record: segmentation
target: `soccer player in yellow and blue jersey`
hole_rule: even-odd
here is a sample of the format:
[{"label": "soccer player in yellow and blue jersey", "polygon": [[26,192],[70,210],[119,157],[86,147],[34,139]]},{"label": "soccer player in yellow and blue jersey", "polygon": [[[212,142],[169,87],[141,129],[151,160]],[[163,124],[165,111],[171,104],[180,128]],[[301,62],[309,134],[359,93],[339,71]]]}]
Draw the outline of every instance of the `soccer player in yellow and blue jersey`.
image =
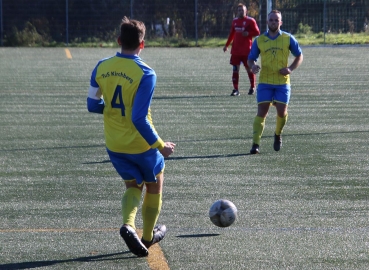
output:
[{"label": "soccer player in yellow and blue jersey", "polygon": [[[147,256],[149,247],[163,239],[166,232],[166,225],[156,225],[162,205],[162,195],[164,176],[164,159],[173,153],[175,144],[171,142],[164,142],[159,136],[154,127],[151,116],[150,107],[156,83],[156,73],[138,56],[144,47],[145,25],[141,22],[123,17],[118,42],[121,46],[121,52],[111,57],[100,60],[92,72],[87,102],[88,112],[103,114],[104,124],[104,130],[107,152],[114,167],[125,183],[126,187],[122,200],[122,207],[123,225],[119,231],[131,252],[138,256]],[[135,220],[144,185],[146,189],[142,206],[143,232],[141,241],[136,233]]]},{"label": "soccer player in yellow and blue jersey", "polygon": [[[281,13],[277,10],[273,10],[268,15],[268,31],[257,37],[254,41],[248,59],[248,65],[254,74],[260,73],[256,99],[258,104],[257,114],[254,120],[253,127],[253,142],[250,154],[256,154],[260,152],[260,142],[264,130],[266,117],[269,110],[270,104],[274,104],[277,110],[276,125],[273,147],[275,151],[279,151],[282,144],[282,139],[281,135],[288,118],[288,114],[287,110],[291,94],[290,77],[291,72],[299,67],[303,60],[303,56],[302,51],[296,39],[289,33],[281,31],[282,19]],[[295,57],[291,65],[287,65],[290,52]],[[259,56],[261,57],[261,67],[256,62]]]}]

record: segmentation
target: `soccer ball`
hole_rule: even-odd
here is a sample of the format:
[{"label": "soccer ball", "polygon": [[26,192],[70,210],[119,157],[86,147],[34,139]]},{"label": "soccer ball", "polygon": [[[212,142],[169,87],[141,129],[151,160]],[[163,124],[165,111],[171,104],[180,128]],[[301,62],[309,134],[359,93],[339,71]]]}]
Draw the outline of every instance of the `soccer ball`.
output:
[{"label": "soccer ball", "polygon": [[237,216],[237,209],[236,207],[231,201],[223,199],[222,199],[215,201],[211,206],[209,212],[209,216],[212,223],[219,227],[227,227],[231,225],[236,220]]}]

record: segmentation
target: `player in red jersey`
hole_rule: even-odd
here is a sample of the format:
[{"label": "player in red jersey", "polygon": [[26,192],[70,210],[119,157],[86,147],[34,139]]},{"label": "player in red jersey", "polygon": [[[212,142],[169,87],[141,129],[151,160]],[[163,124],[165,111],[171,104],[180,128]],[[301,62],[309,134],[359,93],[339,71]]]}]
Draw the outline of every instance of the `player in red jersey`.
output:
[{"label": "player in red jersey", "polygon": [[233,71],[232,78],[234,88],[230,96],[240,96],[238,88],[240,64],[243,63],[247,72],[249,78],[250,84],[250,88],[248,94],[250,95],[254,94],[255,90],[255,84],[256,76],[252,73],[247,65],[247,60],[251,49],[252,43],[252,38],[256,36],[260,35],[260,31],[255,20],[252,18],[246,16],[247,12],[247,8],[244,4],[240,3],[237,8],[237,17],[233,19],[231,29],[226,44],[223,49],[224,53],[228,50],[228,46],[232,43],[230,63],[233,67]]}]

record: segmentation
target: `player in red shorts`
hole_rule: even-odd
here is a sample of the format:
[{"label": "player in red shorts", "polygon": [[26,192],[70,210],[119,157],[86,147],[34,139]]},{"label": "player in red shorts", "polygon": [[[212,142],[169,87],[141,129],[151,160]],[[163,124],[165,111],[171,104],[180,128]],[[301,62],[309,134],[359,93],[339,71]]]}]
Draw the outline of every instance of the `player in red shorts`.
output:
[{"label": "player in red shorts", "polygon": [[247,72],[249,78],[250,84],[250,88],[248,94],[250,95],[254,94],[255,90],[255,84],[256,76],[249,69],[247,65],[247,60],[251,49],[252,43],[252,38],[259,35],[260,31],[255,20],[252,18],[246,16],[247,12],[247,8],[244,4],[240,3],[237,8],[237,17],[233,19],[231,29],[226,44],[223,49],[224,53],[228,50],[228,46],[232,43],[230,63],[233,67],[233,71],[232,78],[234,88],[230,96],[240,96],[238,87],[240,64],[243,63]]}]

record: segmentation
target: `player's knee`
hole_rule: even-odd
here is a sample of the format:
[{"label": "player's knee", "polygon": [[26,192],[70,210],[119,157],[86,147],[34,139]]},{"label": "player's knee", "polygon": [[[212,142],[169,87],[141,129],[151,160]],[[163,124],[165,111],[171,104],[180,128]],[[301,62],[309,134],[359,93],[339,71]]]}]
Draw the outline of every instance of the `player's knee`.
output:
[{"label": "player's knee", "polygon": [[264,118],[267,116],[269,109],[270,103],[268,102],[264,102],[266,103],[259,103],[258,106],[257,116]]},{"label": "player's knee", "polygon": [[158,194],[162,193],[162,184],[160,183],[146,183],[146,189],[148,193],[153,194]]},{"label": "player's knee", "polygon": [[276,102],[275,104],[277,113],[278,116],[282,118],[286,116],[288,112],[287,111],[287,105],[285,104]]}]

